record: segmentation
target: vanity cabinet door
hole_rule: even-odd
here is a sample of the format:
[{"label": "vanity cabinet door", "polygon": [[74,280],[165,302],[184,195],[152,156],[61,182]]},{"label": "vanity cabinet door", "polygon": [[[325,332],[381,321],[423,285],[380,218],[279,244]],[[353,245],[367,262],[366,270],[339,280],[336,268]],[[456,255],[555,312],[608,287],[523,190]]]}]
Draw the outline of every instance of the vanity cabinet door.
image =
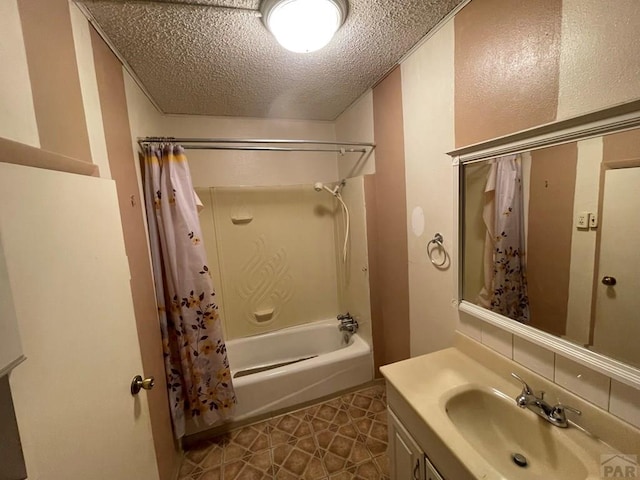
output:
[{"label": "vanity cabinet door", "polygon": [[443,480],[443,479],[436,470],[429,460],[425,454],[425,462],[426,480]]},{"label": "vanity cabinet door", "polygon": [[389,423],[388,433],[389,439],[388,450],[390,462],[390,466],[391,480],[425,480],[425,457],[423,452],[390,409],[388,409]]}]

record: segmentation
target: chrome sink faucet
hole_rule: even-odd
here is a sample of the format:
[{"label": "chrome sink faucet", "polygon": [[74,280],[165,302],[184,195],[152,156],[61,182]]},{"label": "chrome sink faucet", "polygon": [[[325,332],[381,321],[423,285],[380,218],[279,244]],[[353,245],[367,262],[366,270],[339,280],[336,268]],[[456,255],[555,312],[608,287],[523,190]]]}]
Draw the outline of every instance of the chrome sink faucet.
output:
[{"label": "chrome sink faucet", "polygon": [[356,333],[359,326],[357,321],[351,316],[349,312],[345,314],[341,314],[337,315],[337,319],[339,322],[339,330],[342,332],[346,332],[352,335]]},{"label": "chrome sink faucet", "polygon": [[542,390],[537,396],[523,379],[515,373],[511,373],[512,376],[521,382],[523,386],[523,391],[514,399],[520,408],[527,408],[535,413],[553,425],[563,428],[568,428],[568,422],[566,416],[566,411],[570,411],[581,416],[581,411],[569,406],[564,405],[559,403],[553,406],[548,403],[544,400],[544,393]]}]

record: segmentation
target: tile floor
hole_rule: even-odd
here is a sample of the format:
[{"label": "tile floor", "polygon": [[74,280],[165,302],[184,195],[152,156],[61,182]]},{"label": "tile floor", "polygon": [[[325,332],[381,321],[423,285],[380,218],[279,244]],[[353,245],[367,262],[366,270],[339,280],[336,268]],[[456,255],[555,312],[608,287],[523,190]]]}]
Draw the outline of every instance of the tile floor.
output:
[{"label": "tile floor", "polygon": [[251,425],[240,428],[220,437],[198,443],[186,451],[180,473],[180,480],[381,480],[388,480],[386,396],[383,385],[374,385],[303,409],[288,413]]}]

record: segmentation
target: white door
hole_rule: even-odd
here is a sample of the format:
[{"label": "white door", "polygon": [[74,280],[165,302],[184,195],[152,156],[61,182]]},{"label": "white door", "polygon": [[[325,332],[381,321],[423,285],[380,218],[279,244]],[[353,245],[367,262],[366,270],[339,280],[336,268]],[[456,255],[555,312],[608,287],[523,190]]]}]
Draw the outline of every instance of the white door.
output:
[{"label": "white door", "polygon": [[[640,351],[636,342],[640,337],[640,323],[637,316],[640,311],[640,206],[640,168],[622,168],[605,171],[602,217],[600,223],[601,233],[600,256],[598,269],[594,344],[595,350],[636,365],[640,365]],[[615,285],[609,286],[603,284],[603,277],[615,278]]]},{"label": "white door", "polygon": [[129,393],[132,376],[142,372],[130,287],[130,278],[125,251],[114,181],[7,164],[0,164],[0,233],[26,360],[11,373],[10,380],[29,480],[158,480],[158,475],[146,399],[143,392],[136,398]]}]

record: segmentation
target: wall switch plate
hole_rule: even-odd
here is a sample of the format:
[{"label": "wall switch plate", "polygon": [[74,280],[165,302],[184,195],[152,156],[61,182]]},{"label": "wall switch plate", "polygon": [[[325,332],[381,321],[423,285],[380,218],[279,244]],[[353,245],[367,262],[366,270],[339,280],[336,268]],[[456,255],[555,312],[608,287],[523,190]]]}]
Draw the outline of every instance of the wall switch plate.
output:
[{"label": "wall switch plate", "polygon": [[589,212],[581,212],[577,214],[576,223],[576,225],[578,229],[588,229],[589,227],[589,219],[590,215]]},{"label": "wall switch plate", "polygon": [[594,229],[598,227],[598,218],[597,213],[590,213],[589,220],[589,227],[592,229]]}]

